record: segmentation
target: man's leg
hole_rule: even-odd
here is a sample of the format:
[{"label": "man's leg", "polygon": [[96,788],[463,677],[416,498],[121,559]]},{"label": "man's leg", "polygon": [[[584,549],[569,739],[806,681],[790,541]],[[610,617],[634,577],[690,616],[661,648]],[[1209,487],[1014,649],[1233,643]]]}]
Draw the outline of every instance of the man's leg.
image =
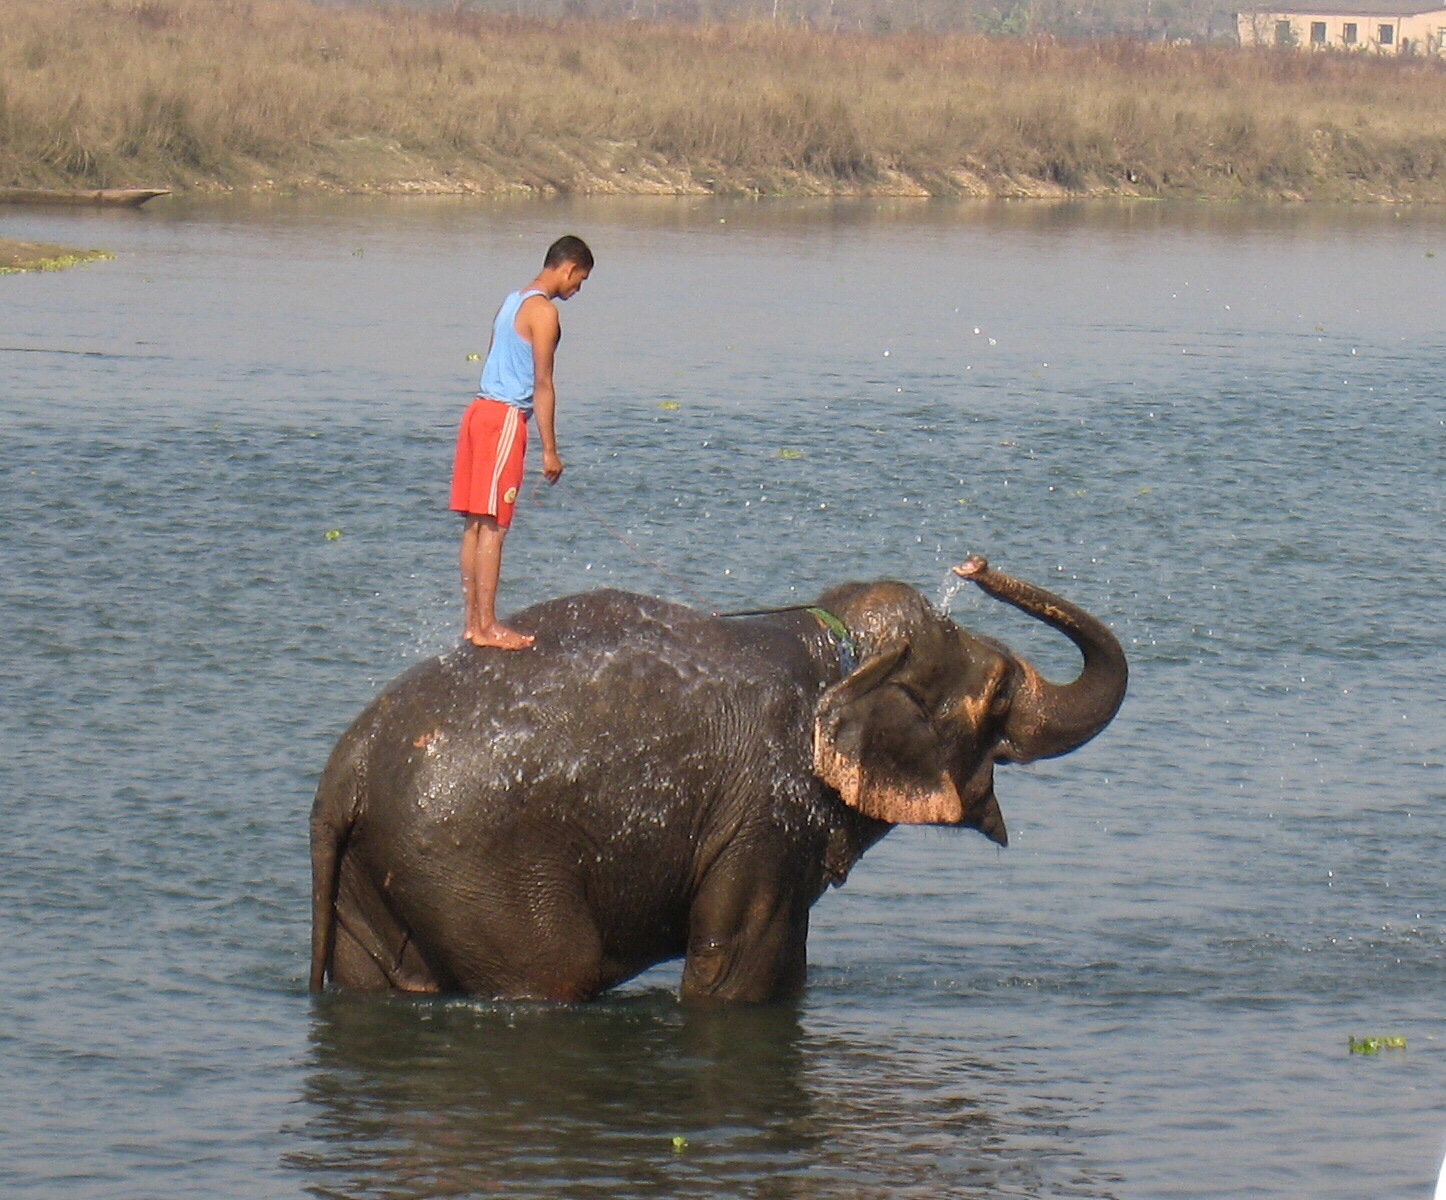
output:
[{"label": "man's leg", "polygon": [[505,649],[523,649],[532,645],[535,639],[502,626],[496,618],[496,597],[499,584],[502,549],[506,533],[493,516],[468,514],[463,538],[462,567],[464,596],[467,606],[467,626],[464,637],[475,645]]},{"label": "man's leg", "polygon": [[464,523],[459,560],[460,573],[464,602],[464,627],[463,640],[471,642],[478,629],[476,597],[474,575],[480,517],[472,514],[464,514]]}]

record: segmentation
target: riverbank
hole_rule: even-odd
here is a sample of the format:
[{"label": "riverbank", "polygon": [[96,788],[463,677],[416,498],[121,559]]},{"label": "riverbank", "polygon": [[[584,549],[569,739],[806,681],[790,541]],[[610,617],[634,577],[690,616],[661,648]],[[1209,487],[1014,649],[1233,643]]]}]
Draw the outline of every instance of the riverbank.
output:
[{"label": "riverbank", "polygon": [[106,252],[97,250],[76,250],[50,244],[29,242],[0,238],[0,274],[57,270],[84,263],[113,257]]},{"label": "riverbank", "polygon": [[325,6],[297,0],[11,0],[0,36],[0,185],[90,187],[140,185],[189,190],[510,193],[617,193],[977,196],[1110,196],[1446,202],[1446,72],[1434,61],[1125,44],[1062,44],[1006,39],[825,34],[768,25],[685,26],[523,21],[451,11]]}]

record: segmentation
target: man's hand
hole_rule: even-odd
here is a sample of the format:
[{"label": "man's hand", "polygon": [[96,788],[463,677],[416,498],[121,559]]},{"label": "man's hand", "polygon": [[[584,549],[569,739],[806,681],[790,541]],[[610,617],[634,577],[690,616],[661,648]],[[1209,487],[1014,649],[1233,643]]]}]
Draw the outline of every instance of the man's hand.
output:
[{"label": "man's hand", "polygon": [[544,451],[543,458],[542,473],[550,485],[556,483],[563,473],[565,465],[555,451]]}]

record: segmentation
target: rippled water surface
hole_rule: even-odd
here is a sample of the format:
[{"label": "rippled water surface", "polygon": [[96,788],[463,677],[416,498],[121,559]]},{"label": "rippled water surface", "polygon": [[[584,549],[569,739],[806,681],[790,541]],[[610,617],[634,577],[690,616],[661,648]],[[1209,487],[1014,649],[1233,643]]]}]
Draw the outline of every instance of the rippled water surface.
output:
[{"label": "rippled water surface", "polygon": [[[0,577],[0,1193],[29,1197],[1287,1197],[1427,1197],[1446,1146],[1443,696],[1446,214],[1377,209],[760,204],[646,201],[510,205],[420,201],[163,207],[123,215],[4,212],[0,235],[111,248],[116,260],[59,274],[0,278],[0,408],[5,506]],[[809,990],[798,1006],[721,1012],[682,1010],[673,964],[584,1009],[307,997],[309,799],[330,744],[380,684],[456,637],[455,527],[444,501],[453,435],[499,295],[528,279],[547,240],[567,230],[593,242],[598,270],[563,314],[560,436],[568,473],[556,490],[527,488],[505,562],[506,607],[607,584],[719,607],[793,603],[847,579],[895,576],[1062,676],[1075,664],[1058,640],[977,593],[946,588],[947,567],[971,551],[1077,599],[1113,625],[1132,659],[1132,691],[1114,725],[1081,753],[998,776],[1013,844],[1000,852],[976,834],[900,828],[814,909]],[[1405,1036],[1407,1049],[1350,1055],[1348,1037]]]}]

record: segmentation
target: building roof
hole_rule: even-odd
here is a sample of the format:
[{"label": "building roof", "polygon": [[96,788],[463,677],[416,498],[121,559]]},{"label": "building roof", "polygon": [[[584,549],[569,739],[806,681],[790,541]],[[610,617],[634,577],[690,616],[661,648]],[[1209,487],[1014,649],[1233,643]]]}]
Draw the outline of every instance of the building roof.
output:
[{"label": "building roof", "polygon": [[1446,14],[1446,0],[1348,0],[1319,0],[1319,3],[1283,3],[1275,5],[1263,4],[1251,9],[1242,10],[1243,15],[1273,16],[1277,15],[1350,16],[1387,18],[1411,17],[1439,11]]}]

